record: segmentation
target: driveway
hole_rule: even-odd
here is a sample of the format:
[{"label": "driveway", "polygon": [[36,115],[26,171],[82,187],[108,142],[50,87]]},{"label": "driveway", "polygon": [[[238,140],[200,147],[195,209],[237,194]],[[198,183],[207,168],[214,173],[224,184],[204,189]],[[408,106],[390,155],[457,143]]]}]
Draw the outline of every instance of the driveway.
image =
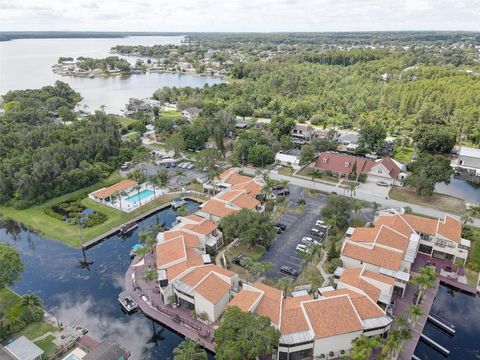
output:
[{"label": "driveway", "polygon": [[376,182],[377,181],[368,181],[368,180],[364,183],[360,183],[359,188],[358,186],[357,191],[361,191],[362,192],[371,194],[374,196],[384,198],[388,198],[388,194],[391,188],[390,186],[386,187],[378,186]]},{"label": "driveway", "polygon": [[305,209],[302,214],[289,213],[288,210],[278,221],[284,224],[288,227],[285,231],[275,237],[269,249],[261,256],[260,261],[270,263],[273,267],[266,273],[269,278],[277,279],[286,276],[280,272],[281,266],[288,265],[300,271],[302,256],[295,251],[296,246],[301,240],[305,236],[309,234],[315,223],[320,217],[320,212],[326,203],[326,197],[320,194],[315,198],[311,198],[305,195],[302,187],[294,185],[289,185],[290,195],[288,199],[288,207],[292,208],[296,206],[296,202],[301,198],[305,199],[306,203]]}]

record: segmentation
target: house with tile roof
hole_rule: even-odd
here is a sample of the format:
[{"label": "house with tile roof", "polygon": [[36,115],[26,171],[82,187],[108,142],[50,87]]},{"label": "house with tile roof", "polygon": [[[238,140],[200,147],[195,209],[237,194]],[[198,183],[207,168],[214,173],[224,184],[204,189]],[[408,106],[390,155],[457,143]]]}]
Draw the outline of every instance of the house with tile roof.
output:
[{"label": "house with tile roof", "polygon": [[308,124],[296,123],[293,127],[290,132],[290,136],[294,144],[301,145],[305,144],[307,142],[312,139],[315,135],[315,130],[309,125]]},{"label": "house with tile roof", "polygon": [[[418,252],[437,258],[452,261],[458,259],[467,260],[470,241],[462,238],[462,222],[447,214],[444,219],[434,219],[393,211],[378,216],[372,227],[357,228],[347,231],[347,235],[342,245],[341,258],[344,268],[362,269],[355,284],[363,284],[367,282],[373,285],[381,285],[370,279],[373,273],[383,275],[394,279],[393,291],[402,295],[410,278],[410,268],[416,257]],[[349,279],[348,283],[352,283],[352,270],[348,269],[346,274]],[[374,300],[385,304],[386,296],[382,302],[379,298]],[[336,274],[341,279],[341,271]]]},{"label": "house with tile roof", "polygon": [[314,167],[322,171],[330,171],[334,176],[345,177],[351,174],[355,169],[357,178],[362,173],[368,174],[368,179],[372,181],[384,181],[390,184],[404,180],[406,176],[404,165],[388,157],[375,160],[363,157],[340,153],[334,152],[321,152],[313,166]]},{"label": "house with tile roof", "polygon": [[335,290],[327,289],[319,294],[317,299],[305,294],[294,297],[284,297],[282,291],[261,283],[249,284],[244,283],[241,291],[233,297],[228,306],[237,306],[243,311],[250,311],[269,318],[273,326],[279,330],[281,334],[278,350],[277,358],[285,360],[290,359],[299,359],[315,357],[324,358],[335,358],[347,355],[352,346],[352,341],[357,337],[363,334],[367,336],[382,335],[389,331],[392,320],[379,306],[364,293],[355,287]]},{"label": "house with tile roof", "polygon": [[185,232],[189,233],[198,237],[205,251],[207,246],[215,250],[219,248],[223,243],[223,234],[218,228],[217,224],[207,218],[204,218],[194,214],[183,217],[180,217],[180,223],[179,228]]}]

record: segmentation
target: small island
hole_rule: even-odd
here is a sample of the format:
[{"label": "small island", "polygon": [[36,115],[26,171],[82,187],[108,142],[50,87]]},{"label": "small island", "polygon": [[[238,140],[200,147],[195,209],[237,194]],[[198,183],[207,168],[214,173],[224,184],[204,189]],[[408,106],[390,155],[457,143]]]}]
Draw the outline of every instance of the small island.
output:
[{"label": "small island", "polygon": [[117,56],[109,56],[105,58],[91,58],[82,56],[75,59],[71,57],[59,57],[57,64],[53,65],[52,69],[54,73],[64,76],[95,77],[102,77],[118,75],[126,75],[144,73],[148,71],[154,71],[155,67],[151,63],[147,63],[140,59],[138,59],[134,65],[131,64],[126,60]]}]

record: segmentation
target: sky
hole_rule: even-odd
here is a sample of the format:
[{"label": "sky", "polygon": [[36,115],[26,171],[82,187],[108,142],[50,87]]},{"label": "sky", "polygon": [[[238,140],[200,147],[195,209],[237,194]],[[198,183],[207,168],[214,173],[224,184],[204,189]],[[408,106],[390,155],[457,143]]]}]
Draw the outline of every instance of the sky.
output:
[{"label": "sky", "polygon": [[148,31],[171,32],[244,32],[333,31],[384,31],[407,30],[457,30],[480,31],[480,0],[168,0],[13,0],[0,0],[0,31],[48,31]]}]

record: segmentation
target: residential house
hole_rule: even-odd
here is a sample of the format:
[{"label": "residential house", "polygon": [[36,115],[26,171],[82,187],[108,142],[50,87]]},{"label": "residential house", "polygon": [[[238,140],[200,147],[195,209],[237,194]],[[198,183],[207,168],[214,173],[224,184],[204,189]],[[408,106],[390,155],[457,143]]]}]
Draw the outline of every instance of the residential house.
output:
[{"label": "residential house", "polygon": [[129,192],[137,185],[136,181],[130,179],[126,179],[106,188],[102,188],[93,192],[88,195],[90,199],[99,202],[103,204],[107,204],[112,202],[115,195],[121,192]]},{"label": "residential house", "polygon": [[401,169],[406,169],[404,165],[390,158],[386,158],[374,160],[363,157],[334,152],[321,152],[313,166],[323,171],[331,171],[334,176],[345,177],[352,173],[355,169],[357,178],[362,173],[367,174],[370,181],[385,181],[391,184],[405,179],[406,173]]},{"label": "residential house", "polygon": [[290,134],[291,137],[293,142],[298,145],[302,145],[309,141],[314,137],[315,133],[313,128],[309,125],[300,123],[296,123],[294,127],[291,129]]},{"label": "residential house", "polygon": [[142,111],[151,111],[155,108],[159,108],[161,107],[161,103],[160,101],[148,98],[142,99],[130,98],[128,104],[126,105],[126,109],[128,113],[130,113]]},{"label": "residential house", "polygon": [[367,336],[379,335],[384,336],[388,331],[392,321],[374,301],[357,289],[329,289],[321,292],[316,300],[310,295],[300,294],[294,297],[283,297],[283,292],[261,283],[244,284],[241,291],[236,294],[228,306],[237,306],[243,311],[250,311],[270,318],[272,325],[280,331],[281,335],[279,342],[277,358],[283,360],[310,358],[334,358],[346,356],[352,347],[352,341],[357,337],[363,334]]},{"label": "residential house", "polygon": [[354,145],[358,148],[360,140],[360,135],[357,133],[346,133],[344,132],[339,134],[337,141],[341,144],[345,146]]},{"label": "residential house", "polygon": [[197,118],[198,118],[199,115],[201,110],[197,107],[190,107],[182,111],[182,116],[187,119],[191,121]]},{"label": "residential house", "polygon": [[275,164],[293,168],[294,169],[298,169],[301,167],[300,164],[300,150],[296,149],[292,149],[288,150],[279,152],[275,155]]},{"label": "residential house", "polygon": [[23,335],[9,343],[4,347],[0,345],[0,357],[3,356],[7,359],[18,360],[41,360],[43,357],[44,351],[40,348],[33,342]]},{"label": "residential house", "polygon": [[194,214],[183,217],[180,218],[180,224],[178,228],[199,238],[202,245],[205,251],[207,246],[215,250],[219,248],[223,243],[223,235],[216,224],[207,218],[203,218],[195,214]]},{"label": "residential house", "polygon": [[480,176],[480,149],[477,149],[465,147],[461,147],[458,158],[457,162],[457,166],[475,173],[476,176]]}]

